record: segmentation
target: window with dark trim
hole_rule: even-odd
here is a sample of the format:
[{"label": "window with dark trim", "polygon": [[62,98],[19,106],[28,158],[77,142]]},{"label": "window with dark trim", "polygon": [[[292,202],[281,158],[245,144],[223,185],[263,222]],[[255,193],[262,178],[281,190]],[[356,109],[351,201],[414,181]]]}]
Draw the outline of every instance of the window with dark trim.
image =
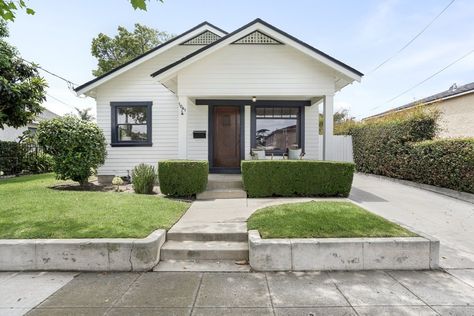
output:
[{"label": "window with dark trim", "polygon": [[302,126],[301,121],[302,111],[302,107],[266,106],[255,106],[253,113],[253,132],[252,147],[258,149],[264,149],[267,154],[281,155],[286,152],[289,148],[301,148],[302,140]]},{"label": "window with dark trim", "polygon": [[111,102],[112,126],[112,146],[152,146],[152,131],[151,127],[152,115],[151,117],[152,102]]}]

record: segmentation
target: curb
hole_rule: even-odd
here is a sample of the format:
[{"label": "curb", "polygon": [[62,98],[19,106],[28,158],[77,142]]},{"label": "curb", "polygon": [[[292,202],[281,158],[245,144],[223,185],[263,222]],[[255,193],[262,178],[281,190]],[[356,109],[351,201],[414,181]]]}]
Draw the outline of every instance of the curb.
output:
[{"label": "curb", "polygon": [[6,239],[0,240],[0,271],[149,271],[159,262],[161,248],[166,238],[166,231],[161,229],[153,232],[144,239],[112,238],[84,239]]}]

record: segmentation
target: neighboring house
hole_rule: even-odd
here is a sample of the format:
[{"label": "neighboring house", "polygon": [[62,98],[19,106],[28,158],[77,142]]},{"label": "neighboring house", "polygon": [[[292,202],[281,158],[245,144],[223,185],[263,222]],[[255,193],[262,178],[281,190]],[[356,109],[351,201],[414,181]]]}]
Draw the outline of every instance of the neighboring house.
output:
[{"label": "neighboring house", "polygon": [[[136,165],[143,162],[154,165],[162,159],[188,159],[209,160],[211,172],[240,172],[240,160],[250,159],[251,148],[257,147],[257,138],[270,137],[266,142],[272,142],[266,149],[267,155],[281,156],[289,145],[296,144],[306,152],[305,159],[319,159],[318,115],[320,103],[324,106],[325,118],[324,153],[330,148],[332,135],[333,98],[335,93],[355,81],[360,81],[363,74],[347,65],[261,20],[257,19],[234,31],[228,33],[211,24],[204,22],[163,44],[119,67],[76,88],[77,95],[85,94],[96,99],[97,107],[97,122],[104,132],[108,143],[106,162],[98,171],[100,181],[109,181],[113,175],[124,175]],[[280,134],[285,128],[294,135],[284,139],[272,135]],[[264,135],[257,132],[263,129],[267,130]]]},{"label": "neighboring house", "polygon": [[439,122],[441,129],[437,136],[442,138],[459,137],[474,137],[474,82],[458,87],[455,83],[447,90],[442,92],[402,106],[365,118],[364,120],[383,117],[396,112],[406,111],[418,107],[429,109],[438,110],[440,115]]},{"label": "neighboring house", "polygon": [[24,127],[16,128],[5,126],[3,130],[0,128],[0,141],[15,141],[17,142],[24,132],[28,130],[35,133],[38,125],[41,121],[48,120],[52,119],[60,116],[46,109],[37,116],[33,122]]}]

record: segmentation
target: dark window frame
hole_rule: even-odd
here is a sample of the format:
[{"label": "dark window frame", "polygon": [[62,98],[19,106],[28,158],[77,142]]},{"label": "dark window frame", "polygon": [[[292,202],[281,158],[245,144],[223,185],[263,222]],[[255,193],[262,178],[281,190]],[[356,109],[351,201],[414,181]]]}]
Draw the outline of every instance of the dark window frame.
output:
[{"label": "dark window frame", "polygon": [[[251,150],[256,148],[256,119],[257,121],[256,110],[258,108],[298,108],[299,110],[297,121],[297,128],[298,146],[304,153],[305,135],[304,133],[305,129],[305,105],[292,105],[290,100],[287,104],[283,103],[277,103],[274,105],[255,105],[251,107]],[[284,150],[265,150],[266,155],[282,156],[287,152]]]},{"label": "dark window frame", "polygon": [[[152,106],[153,102],[149,101],[139,101],[135,102],[131,101],[125,102],[111,102],[111,147],[127,147],[152,146]],[[147,127],[147,140],[143,141],[120,141],[118,137],[118,125],[117,118],[117,109],[123,107],[146,107],[146,111],[147,119],[146,123]]]}]

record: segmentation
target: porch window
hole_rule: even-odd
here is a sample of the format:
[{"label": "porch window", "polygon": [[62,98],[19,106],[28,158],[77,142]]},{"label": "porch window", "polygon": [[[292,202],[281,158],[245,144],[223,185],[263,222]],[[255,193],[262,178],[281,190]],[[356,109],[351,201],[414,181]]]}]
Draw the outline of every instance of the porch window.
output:
[{"label": "porch window", "polygon": [[152,102],[111,102],[112,120],[112,146],[152,146],[151,133],[151,112]]},{"label": "porch window", "polygon": [[301,146],[300,124],[301,118],[301,107],[255,107],[255,144],[254,148],[260,148],[265,149],[266,153],[269,154],[281,155],[286,152],[288,148],[300,148]]}]

